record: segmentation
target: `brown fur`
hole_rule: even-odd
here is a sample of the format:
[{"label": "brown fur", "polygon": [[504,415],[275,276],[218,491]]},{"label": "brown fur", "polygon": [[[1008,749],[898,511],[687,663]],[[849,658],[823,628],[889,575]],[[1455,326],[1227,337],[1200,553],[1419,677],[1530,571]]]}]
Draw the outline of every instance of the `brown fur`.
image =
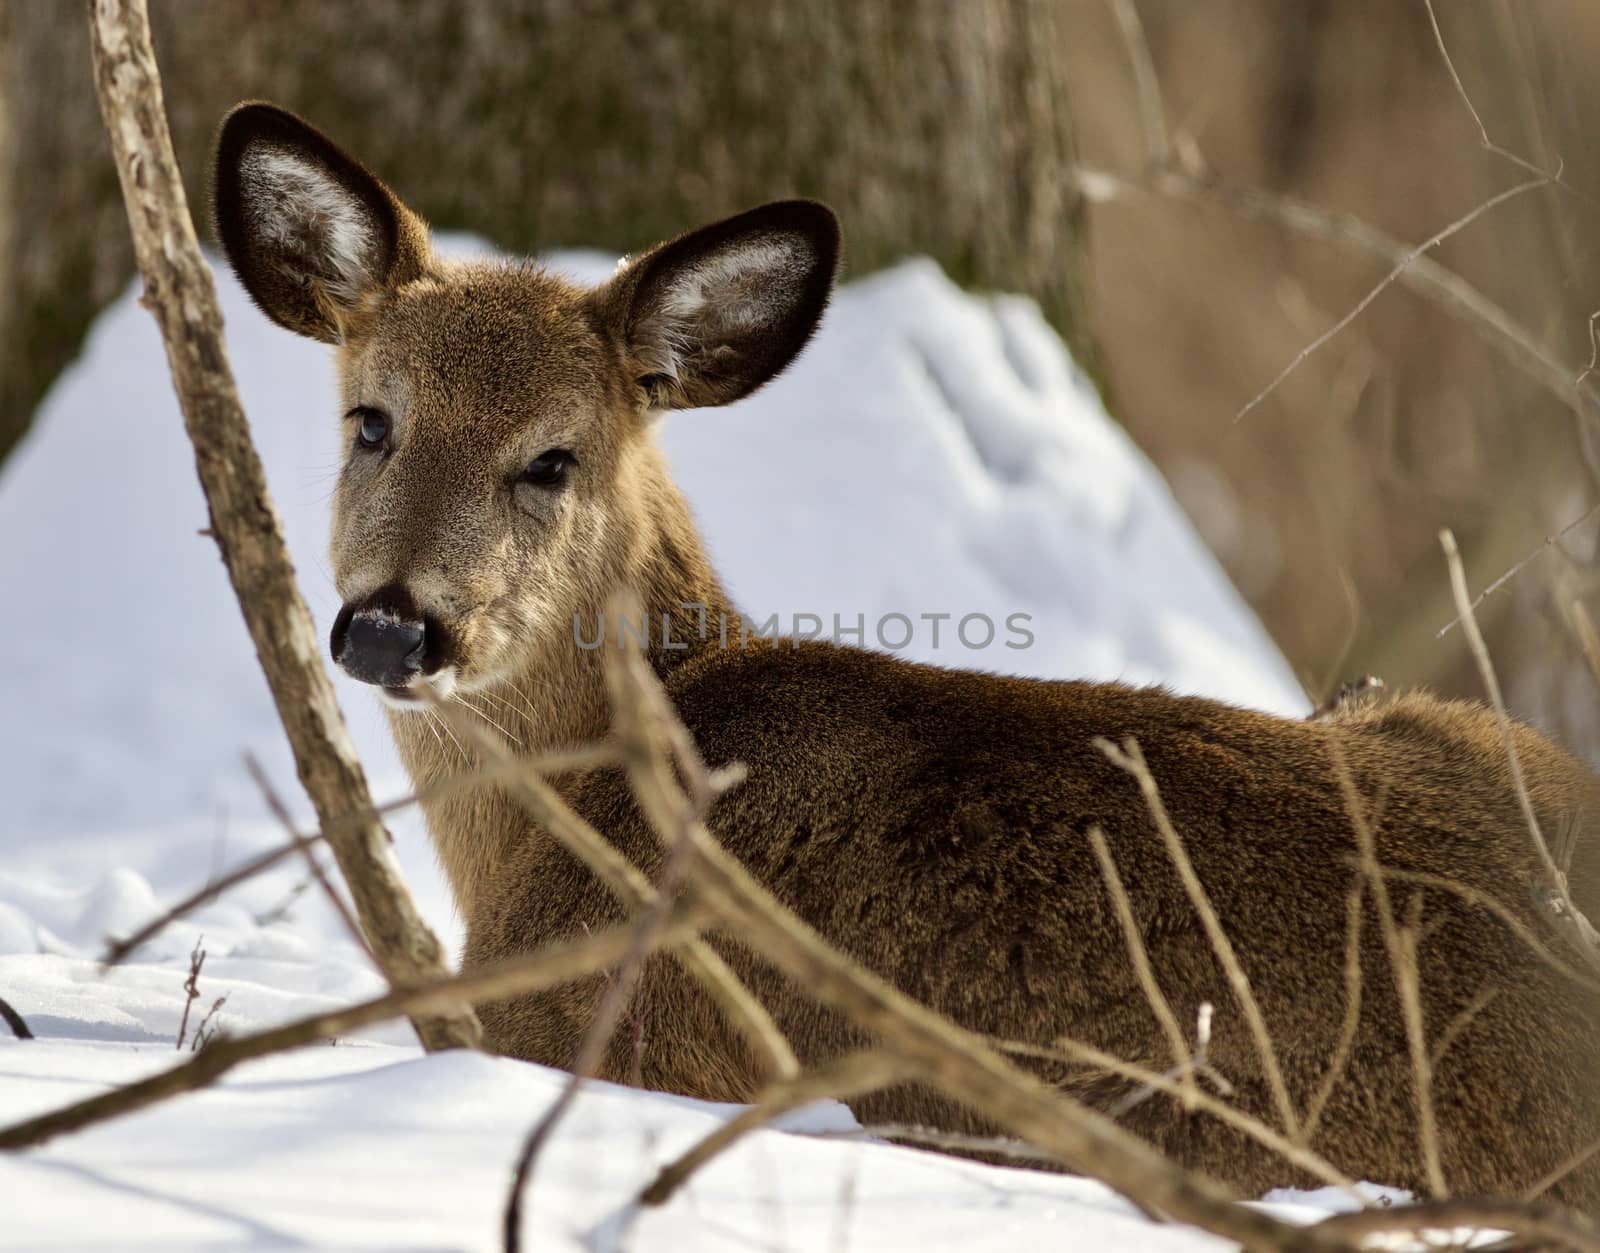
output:
[{"label": "brown fur", "polygon": [[[218,227],[235,265],[269,315],[338,343],[345,406],[381,406],[395,421],[395,444],[382,461],[355,450],[338,484],[332,551],[337,582],[347,602],[397,583],[449,628],[461,696],[526,752],[594,740],[608,727],[598,653],[574,645],[573,614],[592,625],[612,588],[628,583],[687,650],[652,649],[652,660],[708,760],[746,762],[750,780],[714,806],[714,832],[777,895],[827,937],[917,998],[981,1033],[1044,1045],[1064,1034],[1159,1070],[1171,1065],[1167,1043],[1136,981],[1086,830],[1104,828],[1161,986],[1186,1024],[1208,1000],[1218,1009],[1210,1057],[1249,1112],[1276,1121],[1254,1043],[1133,780],[1091,745],[1135,735],[1261,1002],[1296,1109],[1304,1113],[1328,1073],[1345,1009],[1346,898],[1357,880],[1354,837],[1333,761],[1347,761],[1386,867],[1441,875],[1493,897],[1539,930],[1529,894],[1535,864],[1494,718],[1484,707],[1413,695],[1306,723],[1121,685],[1027,680],[942,670],[821,643],[727,647],[696,639],[693,601],[732,614],[652,437],[647,410],[741,396],[789,362],[815,323],[834,263],[828,225],[815,208],[779,205],[687,237],[636,261],[594,294],[523,265],[441,263],[428,253],[422,228],[377,181],[319,137],[305,147],[377,221],[372,288],[355,296],[253,235],[230,164],[261,134],[291,145],[301,122],[255,105],[225,124],[218,165]],[[1420,985],[1429,1042],[1454,1034],[1432,1087],[1446,1181],[1459,1194],[1518,1193],[1600,1131],[1595,1007],[1486,910],[1435,887],[1421,892]],[[619,919],[611,897],[498,789],[429,803],[428,824],[467,927],[465,965],[478,965]],[[1313,1144],[1344,1172],[1425,1192],[1412,1073],[1391,971],[1368,892],[1363,908],[1361,1009],[1355,1042]],[[748,1099],[760,1079],[747,1048],[672,961],[652,959],[640,992],[647,1085],[720,1100]],[[1522,726],[1517,741],[1546,832],[1577,831],[1573,892],[1586,910],[1600,904],[1600,787],[1586,767]],[[1175,1157],[1252,1192],[1304,1178],[1236,1132],[1159,1096],[1136,1106],[1124,1122]],[[491,1046],[514,1057],[569,1065],[602,986],[594,981],[480,1007]],[[659,295],[726,247],[804,236],[777,260],[778,321],[741,341],[744,270],[701,308],[711,339]],[[769,1006],[804,1061],[817,1063],[864,1041],[723,934],[714,941]],[[618,772],[600,771],[559,781],[571,804],[649,873],[660,855]],[[982,1119],[921,1088],[905,1087],[854,1102],[859,1117],[985,1130]],[[418,784],[461,770],[466,756],[422,714],[395,711],[391,725]],[[535,498],[509,483],[519,465],[551,446],[575,449],[579,465],[560,494]],[[1128,1093],[1128,1082],[1079,1068],[1041,1067],[1080,1099],[1105,1108]],[[1555,1190],[1585,1207],[1596,1199],[1597,1171],[1587,1167]],[[605,1074],[627,1077],[632,1040],[620,1040]],[[1396,908],[1409,907],[1415,889],[1394,883]]]}]

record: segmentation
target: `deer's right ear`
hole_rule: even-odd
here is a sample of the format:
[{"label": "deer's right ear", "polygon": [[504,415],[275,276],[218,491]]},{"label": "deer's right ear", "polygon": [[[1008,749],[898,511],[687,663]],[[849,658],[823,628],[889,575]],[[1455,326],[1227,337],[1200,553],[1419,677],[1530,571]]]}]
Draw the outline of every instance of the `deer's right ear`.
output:
[{"label": "deer's right ear", "polygon": [[429,254],[426,227],[382,182],[313,127],[291,113],[266,103],[245,103],[234,108],[223,121],[217,141],[213,194],[216,231],[230,264],[255,302],[277,323],[300,334],[335,344],[344,338],[352,314],[374,303],[384,292],[420,274]]}]

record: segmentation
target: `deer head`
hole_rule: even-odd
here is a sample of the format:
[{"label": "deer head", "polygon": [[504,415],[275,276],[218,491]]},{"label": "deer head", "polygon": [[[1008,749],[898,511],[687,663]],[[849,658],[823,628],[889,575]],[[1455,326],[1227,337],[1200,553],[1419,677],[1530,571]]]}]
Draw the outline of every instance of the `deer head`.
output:
[{"label": "deer head", "polygon": [[220,129],[215,172],[215,223],[228,260],[255,302],[280,326],[336,346],[344,458],[334,497],[331,557],[342,606],[330,638],[334,660],[353,677],[378,686],[392,706],[416,705],[422,685],[442,697],[491,685],[552,648],[571,647],[574,614],[596,613],[615,586],[674,577],[662,565],[704,563],[656,445],[650,419],[664,410],[729,403],[750,393],[789,365],[814,330],[828,300],[839,250],[838,222],[824,205],[799,199],[768,204],[681,236],[628,261],[599,289],[582,288],[525,261],[452,262],[433,255],[425,225],[382,182],[310,125],[277,107],[253,102],[234,109]]}]

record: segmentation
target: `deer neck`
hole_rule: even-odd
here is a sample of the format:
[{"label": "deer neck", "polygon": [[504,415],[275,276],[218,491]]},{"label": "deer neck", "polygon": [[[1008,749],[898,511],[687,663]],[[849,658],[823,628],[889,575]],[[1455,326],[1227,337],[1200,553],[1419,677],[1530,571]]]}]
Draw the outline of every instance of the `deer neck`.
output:
[{"label": "deer neck", "polygon": [[[457,695],[469,718],[520,755],[536,755],[580,746],[603,739],[611,723],[605,684],[606,653],[617,648],[619,624],[607,609],[611,588],[596,588],[519,668],[487,688]],[[685,501],[654,457],[639,481],[641,507],[630,512],[646,520],[626,542],[618,584],[635,590],[639,609],[628,614],[629,640],[643,638],[651,665],[661,677],[708,648],[719,647],[720,623],[739,621],[710,563]],[[461,916],[471,925],[477,903],[510,849],[522,842],[541,837],[516,801],[498,786],[482,783],[422,803],[430,834]],[[405,764],[417,789],[482,768],[482,754],[438,713],[389,711],[390,725]],[[553,780],[559,789],[574,784],[570,778]]]}]

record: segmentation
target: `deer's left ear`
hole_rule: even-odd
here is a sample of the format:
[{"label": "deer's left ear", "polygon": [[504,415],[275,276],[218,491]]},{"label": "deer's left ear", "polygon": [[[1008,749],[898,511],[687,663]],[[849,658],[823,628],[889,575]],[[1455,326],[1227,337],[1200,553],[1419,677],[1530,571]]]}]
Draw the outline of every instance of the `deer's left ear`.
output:
[{"label": "deer's left ear", "polygon": [[841,244],[839,226],[833,211],[816,201],[793,200],[771,203],[692,232],[656,248],[633,262],[595,295],[598,310],[622,342],[640,391],[641,403],[652,408],[683,408],[725,404],[747,395],[781,372],[800,352],[818,324],[831,292]]}]

